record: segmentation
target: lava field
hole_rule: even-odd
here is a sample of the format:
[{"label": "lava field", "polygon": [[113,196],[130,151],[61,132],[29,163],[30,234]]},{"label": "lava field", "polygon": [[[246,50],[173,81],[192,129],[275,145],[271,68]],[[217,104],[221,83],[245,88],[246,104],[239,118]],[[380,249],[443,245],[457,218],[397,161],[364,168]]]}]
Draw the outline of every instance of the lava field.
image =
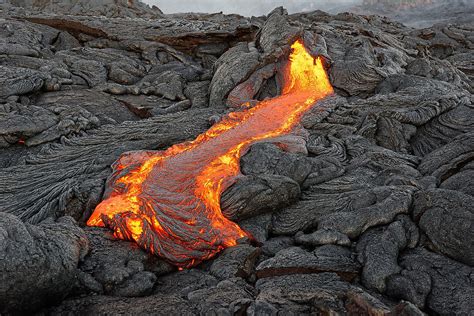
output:
[{"label": "lava field", "polygon": [[196,13],[165,14],[138,1],[110,0],[48,3],[32,0],[33,6],[22,6],[19,0],[0,3],[0,315],[435,315],[470,315],[474,305],[474,21],[465,18],[424,28],[413,28],[386,17],[351,13],[331,14],[319,11],[289,14],[282,6],[261,17]]}]

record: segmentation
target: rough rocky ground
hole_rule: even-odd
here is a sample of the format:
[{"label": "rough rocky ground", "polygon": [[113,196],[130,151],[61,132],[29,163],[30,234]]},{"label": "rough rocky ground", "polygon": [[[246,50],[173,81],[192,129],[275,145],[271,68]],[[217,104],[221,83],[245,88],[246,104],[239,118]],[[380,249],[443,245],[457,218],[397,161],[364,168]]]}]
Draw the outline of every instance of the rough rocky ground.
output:
[{"label": "rough rocky ground", "polygon": [[474,20],[474,2],[469,0],[395,0],[365,0],[362,5],[345,8],[348,11],[363,14],[375,14],[387,16],[406,25],[419,28],[429,27],[435,24],[458,24],[469,23]]},{"label": "rough rocky ground", "polygon": [[[34,13],[11,7],[0,12],[0,314],[38,313],[42,314],[143,315],[243,315],[365,314],[376,315],[467,315],[472,312],[474,248],[474,144],[473,65],[474,25],[470,23],[413,29],[384,18],[351,14],[329,15],[320,11],[290,15],[278,8],[267,17],[255,18],[216,14],[165,15],[151,19],[135,17],[101,18],[60,13]],[[252,233],[256,241],[240,243],[194,269],[180,271],[129,242],[116,240],[105,230],[83,226],[101,196],[112,164],[123,151],[159,149],[196,137],[226,112],[237,110],[243,101],[264,99],[279,94],[278,72],[289,51],[289,45],[299,36],[313,53],[324,56],[336,94],[317,104],[303,119],[292,135],[253,145],[241,161],[242,176],[221,197],[224,214]]]}]

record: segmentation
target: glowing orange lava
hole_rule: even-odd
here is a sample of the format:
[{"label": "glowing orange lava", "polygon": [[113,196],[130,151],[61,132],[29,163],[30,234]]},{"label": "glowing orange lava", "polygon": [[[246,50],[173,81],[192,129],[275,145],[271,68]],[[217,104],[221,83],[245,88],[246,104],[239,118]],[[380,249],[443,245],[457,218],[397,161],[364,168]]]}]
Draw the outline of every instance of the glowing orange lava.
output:
[{"label": "glowing orange lava", "polygon": [[164,151],[145,151],[125,153],[113,165],[114,172],[110,182],[109,191],[86,223],[90,226],[110,227],[117,238],[135,241],[140,246],[162,257],[180,267],[190,267],[213,256],[223,248],[235,245],[238,240],[247,234],[236,224],[223,216],[220,207],[220,198],[222,193],[239,173],[239,160],[243,152],[254,142],[288,133],[298,122],[302,114],[314,105],[316,101],[325,97],[333,92],[320,58],[314,59],[306,50],[301,42],[293,43],[282,96],[260,102],[255,106],[240,112],[232,112],[193,141],[175,145]]}]

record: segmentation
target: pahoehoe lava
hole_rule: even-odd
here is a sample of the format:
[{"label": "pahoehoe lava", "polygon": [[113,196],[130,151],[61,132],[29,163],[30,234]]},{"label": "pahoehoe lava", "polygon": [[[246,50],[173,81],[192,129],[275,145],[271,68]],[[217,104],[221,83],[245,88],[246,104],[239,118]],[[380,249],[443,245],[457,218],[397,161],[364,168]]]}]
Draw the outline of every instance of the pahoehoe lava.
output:
[{"label": "pahoehoe lava", "polygon": [[243,152],[254,142],[288,133],[299,121],[301,115],[321,99],[333,92],[332,88],[320,57],[315,58],[307,52],[302,41],[295,41],[284,76],[283,95],[272,99],[261,101],[253,107],[229,114],[193,141],[172,146],[166,151],[141,151],[123,154],[114,164],[109,188],[104,200],[97,207],[87,223],[91,226],[106,226],[114,230],[114,236],[123,239],[133,240],[142,247],[164,258],[177,266],[190,267],[211,257],[224,248],[236,245],[238,239],[248,235],[238,225],[224,217],[220,208],[220,196],[239,172],[239,160]]},{"label": "pahoehoe lava", "polygon": [[[138,0],[0,0],[0,315],[328,315],[470,315],[474,293],[474,30],[474,4],[466,0],[369,0],[345,13],[316,11],[288,13],[282,6],[263,16],[248,17],[218,13],[165,13]],[[321,61],[334,90],[323,85],[326,80]],[[414,4],[408,9],[398,9],[404,2]]]}]

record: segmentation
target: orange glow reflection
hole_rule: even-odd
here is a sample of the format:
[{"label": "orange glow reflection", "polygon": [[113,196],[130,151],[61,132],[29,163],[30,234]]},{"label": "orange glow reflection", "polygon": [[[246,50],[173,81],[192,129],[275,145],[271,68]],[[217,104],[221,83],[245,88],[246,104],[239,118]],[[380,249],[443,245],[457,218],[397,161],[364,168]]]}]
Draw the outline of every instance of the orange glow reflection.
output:
[{"label": "orange glow reflection", "polygon": [[132,240],[142,247],[162,257],[180,267],[190,267],[211,257],[226,247],[236,245],[237,240],[247,235],[238,225],[223,216],[220,207],[220,198],[222,193],[240,172],[239,159],[246,149],[254,142],[288,133],[299,121],[302,115],[319,100],[334,92],[333,91],[320,58],[314,59],[306,50],[301,42],[293,43],[282,96],[260,102],[252,108],[247,108],[241,112],[234,112],[229,114],[193,141],[175,145],[164,151],[125,153],[113,164],[114,171],[111,191],[97,207],[87,222],[89,226],[110,227],[117,238]]}]

